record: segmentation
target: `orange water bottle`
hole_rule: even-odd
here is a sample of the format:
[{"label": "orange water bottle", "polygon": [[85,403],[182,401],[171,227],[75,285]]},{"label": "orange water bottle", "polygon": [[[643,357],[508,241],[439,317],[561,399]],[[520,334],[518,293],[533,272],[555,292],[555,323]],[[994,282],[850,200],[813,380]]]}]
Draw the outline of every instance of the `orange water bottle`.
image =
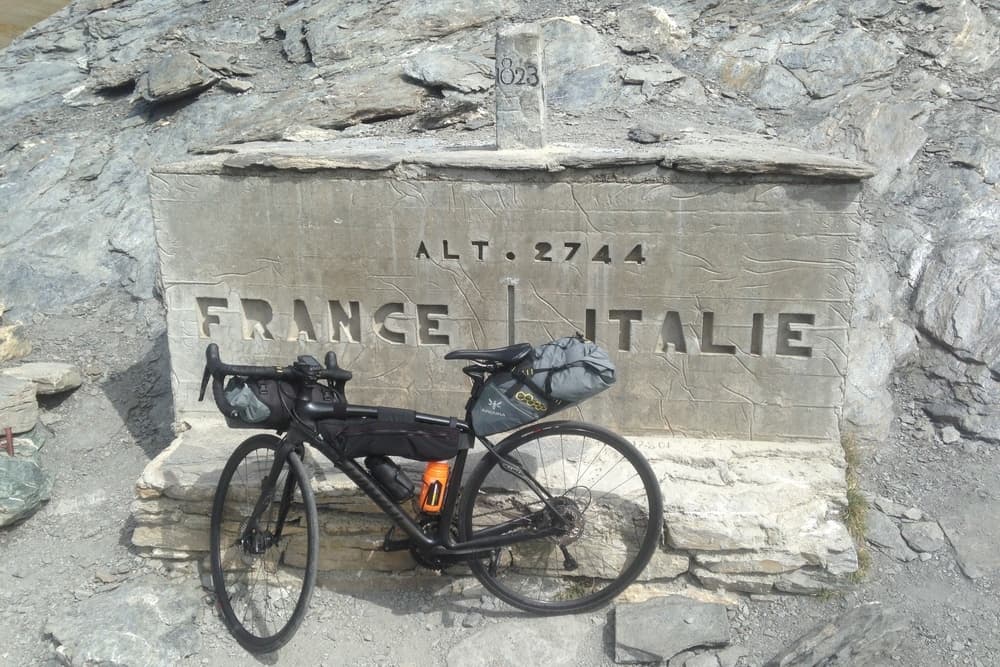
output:
[{"label": "orange water bottle", "polygon": [[441,512],[449,474],[449,465],[447,461],[433,461],[427,463],[422,480],[422,487],[419,502],[421,510],[430,514],[435,514]]}]

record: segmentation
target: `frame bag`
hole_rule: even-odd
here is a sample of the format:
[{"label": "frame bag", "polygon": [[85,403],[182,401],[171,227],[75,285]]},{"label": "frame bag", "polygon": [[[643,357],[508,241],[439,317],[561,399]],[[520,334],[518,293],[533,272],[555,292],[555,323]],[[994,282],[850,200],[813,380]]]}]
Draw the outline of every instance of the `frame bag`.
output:
[{"label": "frame bag", "polygon": [[488,379],[470,411],[471,420],[478,435],[488,435],[508,430],[539,419],[579,403],[605,390],[615,382],[615,367],[608,354],[603,348],[577,334],[544,344],[534,350],[533,359],[523,363],[511,371],[496,373]]}]

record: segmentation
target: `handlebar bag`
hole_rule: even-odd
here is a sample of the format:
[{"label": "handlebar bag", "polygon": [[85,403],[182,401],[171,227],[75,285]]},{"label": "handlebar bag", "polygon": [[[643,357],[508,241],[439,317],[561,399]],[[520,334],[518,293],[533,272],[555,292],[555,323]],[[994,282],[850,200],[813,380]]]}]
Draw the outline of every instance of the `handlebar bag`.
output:
[{"label": "handlebar bag", "polygon": [[[249,428],[283,430],[287,429],[292,421],[290,411],[296,399],[296,388],[292,383],[274,380],[256,380],[234,375],[226,384],[223,395],[228,405],[218,405],[226,419],[228,426],[232,428]],[[312,401],[317,402],[328,403],[343,402],[337,393],[324,385],[316,385],[312,390]]]},{"label": "handlebar bag", "polygon": [[513,370],[494,374],[486,382],[472,407],[471,419],[477,435],[488,435],[508,430],[537,420],[579,403],[605,390],[615,382],[615,367],[608,354],[603,348],[577,334],[544,344],[535,349],[531,360],[523,362]]}]

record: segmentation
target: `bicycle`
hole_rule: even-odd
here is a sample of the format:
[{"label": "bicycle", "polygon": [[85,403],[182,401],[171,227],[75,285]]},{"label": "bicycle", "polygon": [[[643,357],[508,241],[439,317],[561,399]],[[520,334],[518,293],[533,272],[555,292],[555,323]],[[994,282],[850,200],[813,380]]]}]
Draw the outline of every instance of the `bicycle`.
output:
[{"label": "bicycle", "polygon": [[[494,350],[455,350],[444,358],[470,361],[462,370],[473,381],[465,420],[392,408],[348,404],[344,387],[353,374],[338,366],[335,353],[329,352],[322,367],[314,357],[302,356],[287,367],[232,365],[221,362],[217,345],[208,345],[200,401],[211,377],[213,397],[232,427],[270,428],[279,434],[255,434],[237,447],[223,469],[213,502],[210,533],[212,582],[227,629],[244,648],[255,653],[272,652],[290,640],[303,620],[317,576],[319,533],[316,504],[304,463],[306,445],[325,456],[394,521],[382,544],[385,551],[409,550],[418,564],[436,569],[463,562],[490,593],[519,609],[540,614],[584,612],[608,603],[639,576],[661,541],[663,507],[658,482],[644,456],[625,439],[599,426],[569,421],[531,423],[497,443],[476,433],[470,411],[492,375],[509,371],[532,356],[532,346],[524,343]],[[420,502],[432,512],[405,508],[414,490],[389,455],[427,461],[454,460],[446,477],[439,477],[437,489],[422,488]],[[247,386],[255,387],[278,414],[253,425],[245,423],[229,400]],[[467,454],[476,441],[487,451],[463,483]]]}]

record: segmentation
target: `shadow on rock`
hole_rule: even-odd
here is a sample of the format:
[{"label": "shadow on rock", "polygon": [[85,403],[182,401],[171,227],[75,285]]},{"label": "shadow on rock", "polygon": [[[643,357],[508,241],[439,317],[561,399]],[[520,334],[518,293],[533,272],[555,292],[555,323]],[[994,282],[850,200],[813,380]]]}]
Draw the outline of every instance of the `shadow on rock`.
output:
[{"label": "shadow on rock", "polygon": [[121,417],[126,428],[136,443],[151,460],[173,440],[172,423],[174,410],[170,382],[170,375],[166,333],[162,332],[155,340],[143,358],[123,371],[112,373],[102,385],[102,389]]}]

